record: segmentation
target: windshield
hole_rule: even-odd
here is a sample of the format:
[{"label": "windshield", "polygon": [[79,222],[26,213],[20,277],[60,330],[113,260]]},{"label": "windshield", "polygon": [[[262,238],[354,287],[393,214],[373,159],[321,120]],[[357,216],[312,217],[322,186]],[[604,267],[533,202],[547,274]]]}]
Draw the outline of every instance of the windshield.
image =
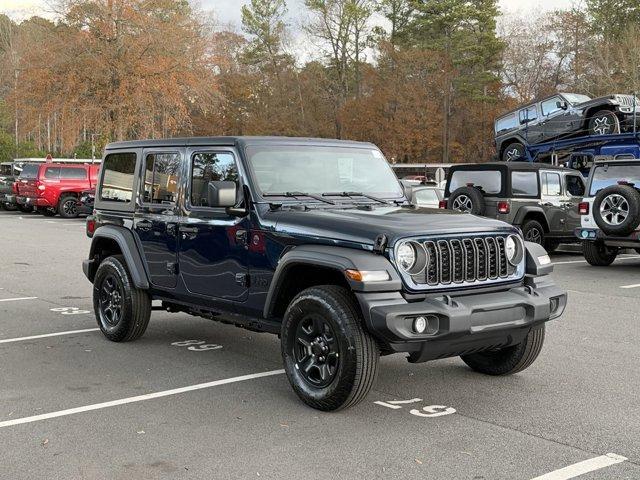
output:
[{"label": "windshield", "polygon": [[255,146],[247,148],[247,156],[257,185],[262,194],[272,194],[292,192],[301,192],[319,195],[334,192],[359,192],[383,198],[398,198],[403,196],[399,181],[383,156],[377,149],[327,146],[292,145],[290,146]]},{"label": "windshield", "polygon": [[596,167],[593,173],[590,192],[590,196],[596,195],[600,190],[609,186],[617,184],[619,181],[623,181],[635,184],[636,187],[640,187],[640,165],[604,165]]},{"label": "windshield", "polygon": [[566,93],[561,94],[564,96],[569,103],[574,104],[578,104],[586,102],[592,99],[589,96],[580,94]]},{"label": "windshield", "polygon": [[39,168],[39,164],[25,164],[22,169],[19,176],[23,179],[33,179],[37,178]]}]

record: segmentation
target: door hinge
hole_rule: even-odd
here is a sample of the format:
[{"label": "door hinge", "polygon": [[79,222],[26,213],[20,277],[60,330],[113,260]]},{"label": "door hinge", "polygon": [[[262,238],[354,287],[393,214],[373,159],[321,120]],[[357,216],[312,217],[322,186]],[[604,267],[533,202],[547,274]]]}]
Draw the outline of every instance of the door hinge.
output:
[{"label": "door hinge", "polygon": [[249,275],[245,273],[239,273],[235,275],[235,279],[237,284],[244,287],[249,287]]},{"label": "door hinge", "polygon": [[166,268],[169,273],[174,274],[178,274],[178,263],[176,262],[167,262],[166,264]]}]

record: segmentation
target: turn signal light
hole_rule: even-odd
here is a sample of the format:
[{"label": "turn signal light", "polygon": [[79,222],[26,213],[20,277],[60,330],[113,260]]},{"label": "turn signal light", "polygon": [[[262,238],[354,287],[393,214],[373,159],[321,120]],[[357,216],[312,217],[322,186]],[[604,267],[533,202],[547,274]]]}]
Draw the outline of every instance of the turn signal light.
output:
[{"label": "turn signal light", "polygon": [[510,203],[506,201],[500,201],[501,202],[498,202],[497,210],[498,208],[498,213],[503,214],[508,214],[510,211]]},{"label": "turn signal light", "polygon": [[582,215],[588,215],[589,213],[589,203],[587,202],[580,202],[578,206],[579,214]]},{"label": "turn signal light", "polygon": [[362,271],[349,269],[344,272],[349,279],[360,282],[371,282],[386,281],[391,279],[387,271]]},{"label": "turn signal light", "polygon": [[446,209],[447,207],[447,201],[445,200],[440,200],[439,203],[439,208],[442,209]]}]

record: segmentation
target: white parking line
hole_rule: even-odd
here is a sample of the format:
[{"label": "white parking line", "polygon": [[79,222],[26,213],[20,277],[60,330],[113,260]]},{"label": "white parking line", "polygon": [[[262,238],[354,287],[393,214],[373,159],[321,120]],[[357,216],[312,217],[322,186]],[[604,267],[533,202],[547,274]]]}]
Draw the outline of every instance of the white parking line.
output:
[{"label": "white parking line", "polygon": [[0,339],[0,344],[7,343],[11,343],[30,340],[37,339],[59,336],[75,334],[80,333],[91,332],[99,330],[99,328],[92,328],[88,329],[85,329],[69,331],[60,332],[22,337],[7,339]]},{"label": "white parking line", "polygon": [[36,299],[39,297],[16,297],[18,298],[14,298],[0,299],[0,303],[1,302],[17,301],[28,300]]},{"label": "white parking line", "polygon": [[[573,261],[552,262],[553,265],[576,264],[579,263],[587,263],[586,260],[576,260],[574,261]],[[615,261],[629,260],[636,259],[640,259],[640,256],[636,255],[631,256],[618,257]]]},{"label": "white parking line", "polygon": [[0,422],[0,428],[29,423],[96,410],[154,399],[207,388],[259,378],[283,374],[285,370],[270,371],[246,375],[204,383],[179,388],[126,398],[95,404],[58,411],[34,416],[26,417]]},{"label": "white parking line", "polygon": [[626,461],[628,458],[612,453],[608,453],[608,454],[593,458],[571,465],[537,477],[531,480],[566,480],[577,477],[584,474]]},{"label": "white parking line", "polygon": [[620,286],[620,288],[625,289],[637,288],[640,287],[640,284],[630,284],[632,285],[628,285]]}]

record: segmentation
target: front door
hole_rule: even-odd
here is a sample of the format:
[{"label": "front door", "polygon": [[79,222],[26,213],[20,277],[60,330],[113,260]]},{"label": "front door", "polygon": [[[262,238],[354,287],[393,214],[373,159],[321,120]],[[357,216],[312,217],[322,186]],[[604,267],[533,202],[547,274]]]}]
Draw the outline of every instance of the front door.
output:
[{"label": "front door", "polygon": [[583,199],[586,189],[583,177],[577,174],[573,174],[565,173],[564,178],[565,193],[562,202],[564,207],[566,219],[565,226],[565,232],[569,236],[573,236],[575,228],[581,227],[581,216],[579,213],[579,204]]},{"label": "front door", "polygon": [[542,191],[541,194],[541,204],[545,212],[551,235],[555,236],[562,235],[565,230],[565,215],[564,206],[562,202],[562,192],[561,177],[560,173],[553,171],[540,171]]},{"label": "front door", "polygon": [[182,164],[182,156],[180,151],[165,151],[159,152],[145,150],[144,155],[144,182],[141,188],[142,206],[138,209],[134,218],[134,230],[140,243],[151,282],[156,287],[167,289],[175,288],[177,281],[177,257],[178,239],[177,235],[179,219],[177,206]]},{"label": "front door", "polygon": [[238,302],[246,300],[248,293],[248,272],[247,265],[248,231],[247,220],[229,215],[224,208],[208,206],[207,189],[209,181],[223,180],[236,182],[240,191],[240,186],[237,163],[233,151],[215,148],[214,150],[194,150],[190,152],[189,178],[185,201],[187,215],[183,219],[179,226],[179,260],[180,274],[189,292],[209,297]]}]

